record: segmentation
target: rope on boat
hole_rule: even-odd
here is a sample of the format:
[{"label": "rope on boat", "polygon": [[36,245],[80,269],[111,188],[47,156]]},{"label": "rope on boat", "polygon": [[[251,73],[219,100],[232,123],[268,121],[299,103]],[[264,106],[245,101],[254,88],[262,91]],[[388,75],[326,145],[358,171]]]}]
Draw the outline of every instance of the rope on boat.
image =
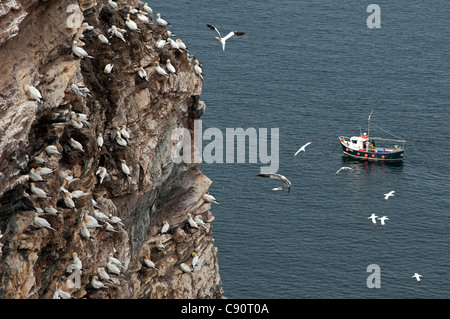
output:
[{"label": "rope on boat", "polygon": [[399,139],[403,139],[401,137],[394,135],[394,134],[387,131],[376,125],[372,123],[372,125],[385,132],[386,133],[391,135]]}]

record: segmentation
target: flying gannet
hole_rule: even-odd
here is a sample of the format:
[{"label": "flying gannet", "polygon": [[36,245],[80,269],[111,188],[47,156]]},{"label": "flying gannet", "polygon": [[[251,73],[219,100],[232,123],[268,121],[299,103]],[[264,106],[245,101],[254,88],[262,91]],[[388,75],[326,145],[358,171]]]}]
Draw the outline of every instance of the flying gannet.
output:
[{"label": "flying gannet", "polygon": [[375,228],[377,224],[376,219],[377,218],[379,217],[377,216],[373,213],[372,213],[370,217],[367,218],[370,219],[371,219],[373,224],[374,224]]},{"label": "flying gannet", "polygon": [[385,202],[387,201],[389,197],[394,196],[394,194],[398,188],[396,187],[395,189],[391,191],[386,194],[384,194],[385,196],[383,201]]},{"label": "flying gannet", "polygon": [[305,148],[311,144],[316,142],[316,140],[312,140],[314,141],[311,141],[305,144],[298,149],[296,153],[292,156],[291,160],[300,152],[302,151],[305,152]]},{"label": "flying gannet", "polygon": [[222,45],[223,51],[225,51],[225,46],[226,40],[227,40],[234,35],[239,36],[241,36],[245,34],[244,32],[235,31],[229,32],[226,36],[222,38],[217,28],[210,24],[207,24],[207,25],[210,29],[215,30],[218,35],[219,36],[214,38],[219,41]]},{"label": "flying gannet", "polygon": [[388,216],[384,216],[380,218],[377,219],[380,220],[382,227],[383,230],[385,225],[385,220],[389,220],[390,219],[386,217]]},{"label": "flying gannet", "polygon": [[290,193],[291,186],[291,182],[284,176],[280,174],[268,173],[270,174],[258,174],[257,176],[268,178],[277,178],[281,180],[285,185],[288,189],[288,193]]},{"label": "flying gannet", "polygon": [[423,276],[417,273],[414,273],[414,275],[410,277],[415,278],[416,278],[417,282],[420,283],[421,279],[419,278]]},{"label": "flying gannet", "polygon": [[342,167],[338,169],[335,174],[336,175],[342,170],[353,170],[353,168],[349,167]]}]

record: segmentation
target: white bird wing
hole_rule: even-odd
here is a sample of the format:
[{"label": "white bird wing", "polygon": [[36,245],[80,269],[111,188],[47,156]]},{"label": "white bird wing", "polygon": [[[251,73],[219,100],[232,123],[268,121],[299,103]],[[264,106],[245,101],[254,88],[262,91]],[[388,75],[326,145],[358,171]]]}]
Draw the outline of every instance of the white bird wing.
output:
[{"label": "white bird wing", "polygon": [[220,34],[220,33],[217,28],[210,24],[207,24],[207,26],[211,29],[216,31],[220,39],[221,38],[222,38]]},{"label": "white bird wing", "polygon": [[234,35],[239,36],[241,36],[245,34],[244,32],[232,31],[233,32],[229,32],[223,39],[223,41],[225,41]]}]

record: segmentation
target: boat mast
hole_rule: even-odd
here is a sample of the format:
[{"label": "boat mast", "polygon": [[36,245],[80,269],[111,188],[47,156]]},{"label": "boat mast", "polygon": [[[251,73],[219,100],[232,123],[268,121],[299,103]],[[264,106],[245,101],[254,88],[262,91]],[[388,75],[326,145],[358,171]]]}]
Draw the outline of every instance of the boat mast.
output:
[{"label": "boat mast", "polygon": [[368,138],[366,145],[366,151],[368,151],[370,142],[369,143],[370,139],[370,119],[373,112],[373,109],[369,115],[368,120],[368,130],[367,134]]}]

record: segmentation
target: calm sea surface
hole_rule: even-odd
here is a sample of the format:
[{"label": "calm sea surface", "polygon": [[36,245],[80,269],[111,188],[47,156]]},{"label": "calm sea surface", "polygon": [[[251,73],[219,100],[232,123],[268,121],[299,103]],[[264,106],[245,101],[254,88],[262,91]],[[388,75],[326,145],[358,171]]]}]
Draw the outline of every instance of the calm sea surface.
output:
[{"label": "calm sea surface", "polygon": [[[203,119],[203,129],[218,128],[225,134],[227,128],[279,128],[279,171],[293,182],[291,193],[271,191],[282,184],[278,180],[258,178],[262,164],[202,163],[200,169],[213,181],[210,191],[221,204],[211,206],[214,215],[213,234],[218,248],[220,272],[225,296],[229,298],[274,298],[278,299],[317,298],[450,298],[449,228],[450,202],[449,172],[450,148],[450,7],[447,0],[425,1],[347,1],[315,0],[181,1],[149,1],[150,6],[173,25],[168,28],[186,43],[191,52],[203,65],[205,79],[201,98],[207,105]],[[344,161],[337,137],[357,135],[367,130],[367,117],[373,109],[371,136],[391,137],[378,127],[407,140],[403,165],[389,165]],[[228,39],[225,53],[214,38],[217,34],[206,27],[206,22],[214,25],[225,35],[230,30],[247,32],[244,36]],[[381,29],[369,29],[366,24],[367,5],[377,3],[381,9]],[[369,289],[366,285],[369,264],[378,264],[381,270],[381,288]],[[368,218],[372,213],[389,217],[385,229],[373,226]],[[318,140],[294,159],[289,160],[300,146],[313,139]],[[383,194],[398,186],[396,196],[383,203]],[[354,164],[355,172],[343,171],[335,176],[337,168]],[[411,277],[416,271],[424,276],[420,285]]]}]

